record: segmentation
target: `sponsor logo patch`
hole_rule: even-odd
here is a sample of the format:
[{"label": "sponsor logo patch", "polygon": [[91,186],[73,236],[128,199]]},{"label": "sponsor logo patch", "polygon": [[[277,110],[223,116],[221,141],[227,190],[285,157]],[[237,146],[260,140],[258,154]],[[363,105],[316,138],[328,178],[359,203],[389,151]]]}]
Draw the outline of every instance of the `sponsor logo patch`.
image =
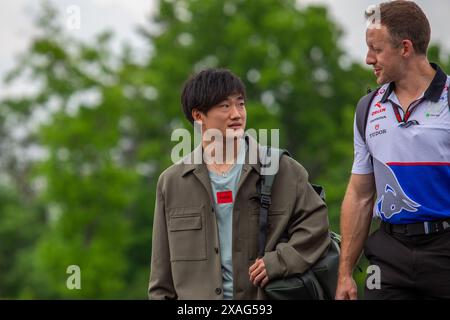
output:
[{"label": "sponsor logo patch", "polygon": [[379,120],[386,119],[386,116],[384,115],[380,116],[379,116],[371,120],[370,119],[370,123],[372,123]]},{"label": "sponsor logo patch", "polygon": [[381,88],[380,91],[379,89],[375,95],[376,96],[380,95],[385,93],[385,89]]},{"label": "sponsor logo patch", "polygon": [[433,103],[426,109],[425,114],[426,117],[439,117],[447,107],[447,94],[440,98],[440,103]]},{"label": "sponsor logo patch", "polygon": [[375,110],[371,112],[371,116],[374,116],[378,114],[382,113],[386,111],[386,108],[382,106],[380,102],[377,102],[375,105],[376,109]]},{"label": "sponsor logo patch", "polygon": [[369,138],[373,138],[379,135],[382,135],[387,133],[387,130],[386,129],[378,130],[379,129],[379,125],[378,123],[375,127],[375,131],[369,134]]}]

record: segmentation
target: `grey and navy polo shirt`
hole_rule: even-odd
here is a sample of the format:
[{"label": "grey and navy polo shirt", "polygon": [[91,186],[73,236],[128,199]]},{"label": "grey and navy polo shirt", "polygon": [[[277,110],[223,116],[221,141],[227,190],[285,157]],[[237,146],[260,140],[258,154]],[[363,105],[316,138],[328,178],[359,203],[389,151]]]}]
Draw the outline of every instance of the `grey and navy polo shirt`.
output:
[{"label": "grey and navy polo shirt", "polygon": [[354,160],[352,174],[365,174],[374,173],[376,183],[377,197],[374,207],[374,214],[389,223],[398,224],[412,223],[450,218],[450,115],[448,100],[450,78],[437,65],[431,64],[436,70],[436,74],[430,85],[420,98],[411,103],[406,112],[400,107],[400,103],[394,91],[394,83],[384,84],[378,91],[371,104],[368,116],[364,142],[357,128],[355,119],[354,128]]}]

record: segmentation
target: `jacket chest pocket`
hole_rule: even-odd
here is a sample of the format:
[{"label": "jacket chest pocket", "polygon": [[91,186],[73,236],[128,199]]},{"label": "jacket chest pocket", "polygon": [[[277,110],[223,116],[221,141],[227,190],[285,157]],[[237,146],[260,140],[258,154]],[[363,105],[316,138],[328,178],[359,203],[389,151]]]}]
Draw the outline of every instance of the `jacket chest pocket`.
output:
[{"label": "jacket chest pocket", "polygon": [[206,260],[206,234],[204,216],[202,213],[202,208],[198,207],[199,208],[178,208],[170,210],[169,213],[168,230],[170,257],[171,261],[183,261]]}]

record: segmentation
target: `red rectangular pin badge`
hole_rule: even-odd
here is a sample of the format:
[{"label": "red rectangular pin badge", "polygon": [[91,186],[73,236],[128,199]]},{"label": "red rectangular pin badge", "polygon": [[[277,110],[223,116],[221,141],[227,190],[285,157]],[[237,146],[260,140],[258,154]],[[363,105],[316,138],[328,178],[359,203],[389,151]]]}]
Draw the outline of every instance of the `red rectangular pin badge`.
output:
[{"label": "red rectangular pin badge", "polygon": [[220,204],[232,203],[233,202],[232,191],[228,191],[230,190],[226,191],[224,191],[218,192],[216,193],[217,199],[217,203]]}]

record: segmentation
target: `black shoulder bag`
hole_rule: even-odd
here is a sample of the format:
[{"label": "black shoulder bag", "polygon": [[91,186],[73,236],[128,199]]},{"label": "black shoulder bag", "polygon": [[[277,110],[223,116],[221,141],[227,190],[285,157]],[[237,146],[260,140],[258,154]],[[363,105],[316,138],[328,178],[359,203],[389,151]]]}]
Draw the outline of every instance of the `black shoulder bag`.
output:
[{"label": "black shoulder bag", "polygon": [[[330,300],[334,299],[336,290],[339,263],[340,245],[340,236],[333,232],[330,232],[331,243],[327,253],[318,260],[312,267],[302,274],[295,274],[283,278],[271,280],[264,288],[267,298],[275,300]],[[275,175],[261,175],[261,180],[259,238],[259,258],[264,256],[267,232],[267,227],[268,213],[271,202],[271,190]],[[278,152],[279,161],[284,154],[291,156],[287,150],[268,148],[264,155],[270,156],[271,152]],[[316,192],[324,199],[325,197],[324,189],[320,186],[312,185]]]}]

